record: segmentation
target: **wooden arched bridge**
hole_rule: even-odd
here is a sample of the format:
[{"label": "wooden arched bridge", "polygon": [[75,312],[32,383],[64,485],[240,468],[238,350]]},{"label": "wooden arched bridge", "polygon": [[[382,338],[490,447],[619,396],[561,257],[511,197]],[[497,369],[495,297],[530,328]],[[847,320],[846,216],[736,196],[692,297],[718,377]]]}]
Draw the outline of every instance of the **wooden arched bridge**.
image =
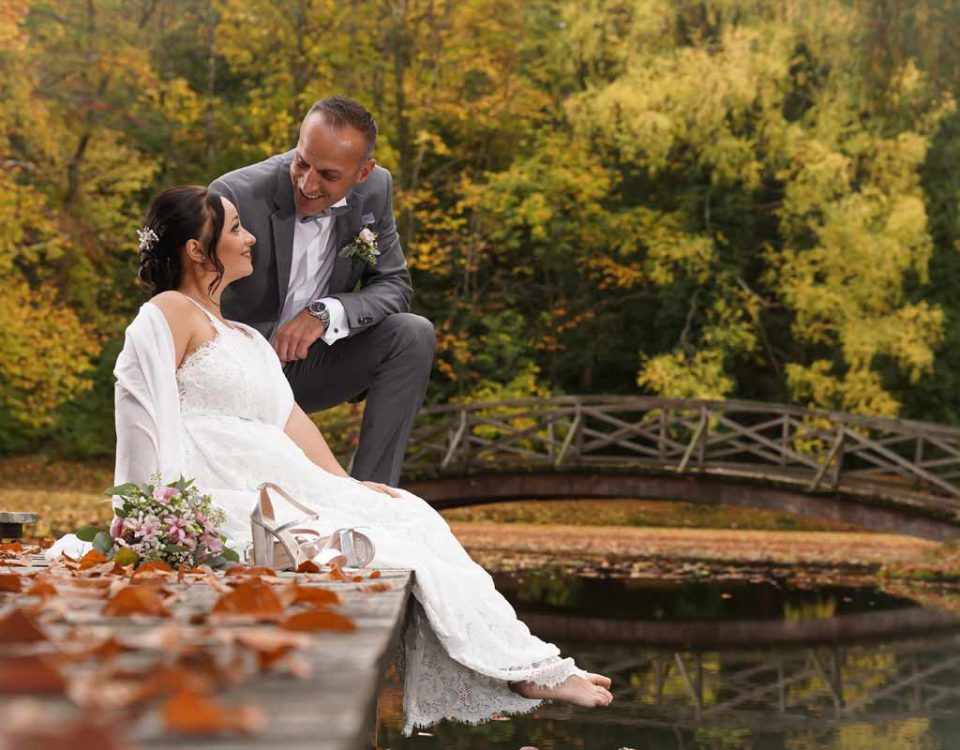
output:
[{"label": "wooden arched bridge", "polygon": [[[758,402],[683,400],[636,396],[586,396],[448,405],[423,409],[414,428],[403,470],[403,485],[440,508],[517,499],[636,497],[765,507],[941,540],[960,534],[960,429],[931,423],[870,417]],[[358,419],[323,428],[347,452],[360,431]]]}]

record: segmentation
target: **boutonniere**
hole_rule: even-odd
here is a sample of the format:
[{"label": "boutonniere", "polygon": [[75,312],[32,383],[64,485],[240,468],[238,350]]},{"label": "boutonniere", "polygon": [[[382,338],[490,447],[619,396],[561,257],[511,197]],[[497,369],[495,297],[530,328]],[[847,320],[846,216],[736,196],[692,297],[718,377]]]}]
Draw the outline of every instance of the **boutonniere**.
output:
[{"label": "boutonniere", "polygon": [[339,254],[343,258],[356,257],[360,258],[370,265],[375,266],[380,252],[377,248],[377,241],[378,235],[368,227],[364,227],[353,241],[343,247]]}]

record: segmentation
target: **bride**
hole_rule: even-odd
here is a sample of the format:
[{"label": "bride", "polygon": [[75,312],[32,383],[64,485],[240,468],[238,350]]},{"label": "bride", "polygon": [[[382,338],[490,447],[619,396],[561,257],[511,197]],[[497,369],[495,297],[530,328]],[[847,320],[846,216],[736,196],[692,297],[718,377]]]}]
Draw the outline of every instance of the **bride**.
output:
[{"label": "bride", "polygon": [[343,527],[364,527],[377,549],[373,565],[408,568],[415,572],[413,592],[418,604],[404,638],[405,665],[404,705],[406,733],[446,718],[469,722],[482,722],[495,713],[526,712],[547,699],[588,707],[606,706],[612,699],[609,678],[584,672],[554,646],[533,636],[494,586],[491,577],[467,555],[441,516],[422,500],[404,490],[354,480],[340,466],[317,427],[295,402],[274,350],[256,329],[222,318],[220,293],[232,282],[252,273],[255,238],[243,228],[235,207],[226,199],[202,187],[184,186],[165,191],[152,202],[140,234],[139,276],[154,295],[127,329],[125,347],[117,362],[117,482],[144,482],[153,472],[190,477],[222,507],[229,518],[224,531],[235,545],[245,546],[251,540],[250,517],[255,490],[266,481],[278,484],[320,517],[312,525],[324,535]]}]

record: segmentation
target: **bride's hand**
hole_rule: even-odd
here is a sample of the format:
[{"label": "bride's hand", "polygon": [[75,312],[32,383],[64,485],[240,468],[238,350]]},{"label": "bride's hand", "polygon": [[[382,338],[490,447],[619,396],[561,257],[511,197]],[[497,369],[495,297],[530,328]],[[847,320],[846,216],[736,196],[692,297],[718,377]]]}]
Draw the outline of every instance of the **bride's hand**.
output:
[{"label": "bride's hand", "polygon": [[361,481],[360,483],[373,490],[387,495],[394,498],[400,498],[401,496],[397,490],[380,483],[369,481]]}]

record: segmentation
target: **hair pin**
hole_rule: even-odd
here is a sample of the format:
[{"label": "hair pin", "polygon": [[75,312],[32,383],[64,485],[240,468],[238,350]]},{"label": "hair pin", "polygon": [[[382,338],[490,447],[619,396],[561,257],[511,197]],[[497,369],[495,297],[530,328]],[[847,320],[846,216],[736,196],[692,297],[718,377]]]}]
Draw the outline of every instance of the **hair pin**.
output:
[{"label": "hair pin", "polygon": [[136,231],[139,239],[139,250],[142,252],[150,251],[159,240],[159,236],[151,227],[144,226]]}]

